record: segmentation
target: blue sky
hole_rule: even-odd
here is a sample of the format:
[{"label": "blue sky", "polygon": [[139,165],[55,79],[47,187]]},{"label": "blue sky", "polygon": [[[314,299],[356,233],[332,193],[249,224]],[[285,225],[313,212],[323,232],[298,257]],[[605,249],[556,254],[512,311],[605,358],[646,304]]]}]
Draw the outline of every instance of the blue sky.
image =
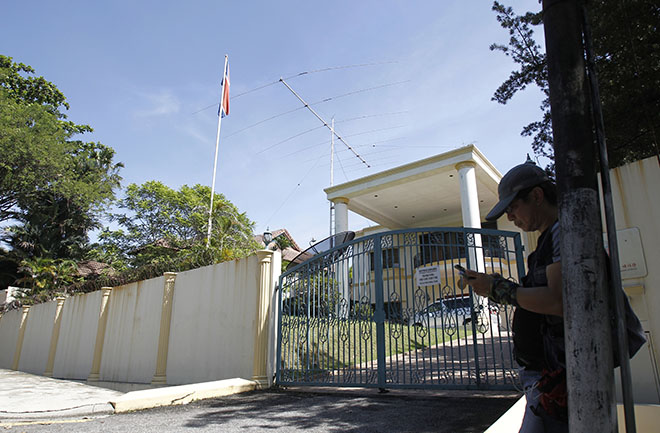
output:
[{"label": "blue sky", "polygon": [[[368,168],[336,141],[335,185],[474,142],[502,173],[522,161],[531,149],[530,139],[520,136],[521,127],[539,118],[541,95],[535,88],[518,95],[505,107],[490,100],[495,90],[515,66],[504,54],[488,50],[491,42],[506,43],[509,34],[497,24],[490,1],[369,1],[167,1],[3,1],[0,52],[30,66],[62,90],[70,103],[69,119],[90,125],[96,130],[85,138],[114,147],[117,161],[124,162],[123,186],[157,179],[171,187],[211,183],[217,121],[217,107],[224,56],[228,53],[231,75],[231,109],[222,124],[216,191],[221,192],[256,223],[255,233],[286,227],[301,246],[328,235],[328,204],[322,189],[330,185],[330,132],[280,83],[262,87],[283,77],[308,103],[317,103],[312,108],[329,121],[334,116],[337,130],[372,167]],[[537,0],[505,1],[519,12],[540,9]],[[369,224],[367,220],[350,213],[349,227],[356,230]],[[542,29],[536,30],[537,38],[542,41]]]}]

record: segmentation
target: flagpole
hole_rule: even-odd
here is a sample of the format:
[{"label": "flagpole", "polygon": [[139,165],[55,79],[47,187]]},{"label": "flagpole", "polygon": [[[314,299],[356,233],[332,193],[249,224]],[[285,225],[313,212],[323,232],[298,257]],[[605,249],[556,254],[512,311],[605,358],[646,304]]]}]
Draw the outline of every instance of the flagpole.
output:
[{"label": "flagpole", "polygon": [[227,79],[227,73],[228,55],[225,55],[225,61],[223,71],[222,85],[220,103],[218,114],[217,134],[216,137],[215,152],[213,173],[210,202],[208,224],[206,248],[210,247],[210,240],[212,228],[212,217],[214,196],[216,176],[219,144],[221,125],[223,105],[223,101],[225,92],[225,87]]}]

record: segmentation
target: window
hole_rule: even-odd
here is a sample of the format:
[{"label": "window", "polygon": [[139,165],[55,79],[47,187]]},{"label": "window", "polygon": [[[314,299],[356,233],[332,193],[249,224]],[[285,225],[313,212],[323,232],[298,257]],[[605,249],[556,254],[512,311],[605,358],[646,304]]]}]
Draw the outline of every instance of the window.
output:
[{"label": "window", "polygon": [[[482,235],[482,244],[485,257],[500,258],[505,258],[505,248],[500,243],[500,237],[496,235]],[[487,221],[481,223],[482,228],[489,229],[497,230],[497,221]]]},{"label": "window", "polygon": [[[399,248],[387,248],[382,250],[382,265],[383,269],[392,268],[400,268],[399,259]],[[374,252],[370,252],[370,260],[371,270],[375,270]]]},{"label": "window", "polygon": [[443,260],[466,258],[464,233],[454,232],[435,232],[433,233],[424,233],[419,236],[420,248],[420,252],[416,264],[420,266]]}]

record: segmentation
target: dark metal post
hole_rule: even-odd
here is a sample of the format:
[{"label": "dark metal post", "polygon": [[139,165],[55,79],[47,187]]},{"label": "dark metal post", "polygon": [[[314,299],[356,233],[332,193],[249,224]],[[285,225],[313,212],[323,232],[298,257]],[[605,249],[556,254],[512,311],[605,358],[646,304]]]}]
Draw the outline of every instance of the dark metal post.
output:
[{"label": "dark metal post", "polygon": [[379,235],[374,238],[374,266],[375,300],[376,304],[373,319],[376,325],[377,362],[377,382],[382,393],[385,389],[386,379],[386,373],[385,369],[386,365],[384,320],[385,320],[384,304],[383,283],[382,242],[383,235]]},{"label": "dark metal post", "polygon": [[614,210],[612,199],[612,191],[609,173],[609,166],[602,109],[600,100],[596,68],[594,62],[590,27],[586,5],[582,5],[583,31],[591,96],[591,102],[598,146],[601,172],[601,182],[603,194],[603,206],[607,231],[609,250],[611,299],[616,310],[617,320],[617,332],[622,393],[626,433],[636,433],[636,427],[632,386],[632,378],[630,366],[628,338],[626,332],[624,301],[623,296],[625,296],[622,286]]},{"label": "dark metal post", "polygon": [[581,12],[577,0],[543,0],[543,7],[551,108],[557,181],[559,196],[560,225],[562,230],[561,249],[568,394],[569,400],[569,428],[572,433],[603,432],[615,433],[617,429],[609,320],[605,262],[604,257],[591,118],[589,109],[581,26]]}]

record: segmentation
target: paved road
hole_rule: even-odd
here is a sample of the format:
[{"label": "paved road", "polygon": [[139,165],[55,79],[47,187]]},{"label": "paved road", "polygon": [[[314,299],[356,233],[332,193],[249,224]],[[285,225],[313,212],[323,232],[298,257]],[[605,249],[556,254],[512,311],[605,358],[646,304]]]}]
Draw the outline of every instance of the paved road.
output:
[{"label": "paved road", "polygon": [[512,405],[519,395],[513,393],[493,393],[409,391],[397,390],[383,394],[373,389],[316,391],[296,389],[256,391],[219,398],[195,402],[184,406],[174,406],[90,419],[65,419],[53,420],[46,424],[27,424],[23,423],[3,424],[4,431],[11,432],[126,432],[236,432],[245,433],[269,431],[286,432],[384,432],[438,432],[457,433],[482,432]]}]

